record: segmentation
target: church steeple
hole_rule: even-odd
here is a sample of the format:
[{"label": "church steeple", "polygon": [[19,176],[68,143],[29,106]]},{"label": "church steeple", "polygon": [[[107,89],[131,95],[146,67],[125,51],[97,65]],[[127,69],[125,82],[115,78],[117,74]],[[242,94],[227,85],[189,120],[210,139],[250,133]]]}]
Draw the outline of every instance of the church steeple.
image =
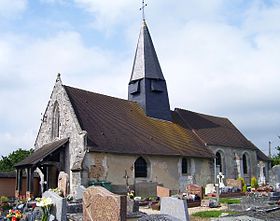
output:
[{"label": "church steeple", "polygon": [[143,19],[142,27],[141,28],[137,46],[128,90],[128,99],[131,101],[136,101],[141,105],[145,112],[148,116],[166,120],[171,120],[171,116],[167,88],[166,84],[157,56],[145,19]]}]

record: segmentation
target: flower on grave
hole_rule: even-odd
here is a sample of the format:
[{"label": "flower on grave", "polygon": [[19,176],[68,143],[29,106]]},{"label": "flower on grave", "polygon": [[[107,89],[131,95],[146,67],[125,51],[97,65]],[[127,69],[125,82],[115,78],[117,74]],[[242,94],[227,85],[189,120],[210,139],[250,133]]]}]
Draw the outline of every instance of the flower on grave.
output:
[{"label": "flower on grave", "polygon": [[47,221],[50,215],[50,211],[53,204],[52,199],[48,197],[44,197],[40,198],[36,198],[37,204],[36,202],[36,206],[40,207],[41,208],[43,212],[42,217],[42,221]]},{"label": "flower on grave", "polygon": [[22,214],[20,210],[10,209],[7,215],[6,214],[6,218],[8,218],[8,220],[14,221],[16,220],[20,220],[18,219],[22,218]]}]

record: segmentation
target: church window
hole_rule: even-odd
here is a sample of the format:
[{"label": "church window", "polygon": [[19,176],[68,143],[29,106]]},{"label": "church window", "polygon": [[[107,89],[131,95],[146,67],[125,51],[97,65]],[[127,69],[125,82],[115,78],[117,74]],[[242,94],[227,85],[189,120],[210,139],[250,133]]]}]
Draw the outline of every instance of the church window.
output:
[{"label": "church window", "polygon": [[53,111],[52,126],[52,138],[60,137],[59,136],[59,131],[60,119],[60,115],[58,102],[55,102]]},{"label": "church window", "polygon": [[219,152],[217,152],[216,155],[216,167],[217,167],[219,171],[216,172],[223,172],[223,161],[222,154]]},{"label": "church window", "polygon": [[188,172],[188,162],[187,158],[182,158],[181,167],[182,174],[188,174],[189,170]]},{"label": "church window", "polygon": [[143,177],[147,177],[147,164],[146,160],[142,157],[140,157],[135,161],[134,165],[135,173],[135,178],[140,177],[145,178]]},{"label": "church window", "polygon": [[242,159],[243,163],[243,172],[244,174],[248,174],[248,160],[246,154],[244,154]]}]

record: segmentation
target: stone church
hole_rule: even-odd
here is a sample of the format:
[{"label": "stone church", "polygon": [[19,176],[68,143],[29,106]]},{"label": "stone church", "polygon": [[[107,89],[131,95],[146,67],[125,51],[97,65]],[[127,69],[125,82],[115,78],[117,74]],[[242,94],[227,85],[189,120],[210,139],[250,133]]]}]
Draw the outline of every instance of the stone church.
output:
[{"label": "stone church", "polygon": [[187,184],[192,183],[204,186],[208,183],[215,183],[217,174],[220,170],[227,178],[233,178],[244,177],[247,183],[252,176],[257,176],[257,165],[259,161],[269,162],[269,158],[265,155],[252,143],[226,118],[207,115],[179,108],[170,109],[167,87],[146,22],[143,20],[138,41],[128,88],[128,100],[121,99],[69,86],[63,85],[60,74],[58,75],[35,142],[35,150],[33,154],[16,165],[17,177],[16,194],[22,194],[22,176],[23,172],[27,174],[27,192],[32,195],[34,170],[41,174],[41,183],[44,189],[57,187],[58,175],[60,171],[64,171],[69,175],[70,185],[70,192],[74,193],[77,187],[81,185],[88,186],[90,181],[97,180],[103,180],[111,183],[113,192],[121,192],[126,190],[126,184],[133,186],[138,183],[158,183],[175,191],[184,190]]}]

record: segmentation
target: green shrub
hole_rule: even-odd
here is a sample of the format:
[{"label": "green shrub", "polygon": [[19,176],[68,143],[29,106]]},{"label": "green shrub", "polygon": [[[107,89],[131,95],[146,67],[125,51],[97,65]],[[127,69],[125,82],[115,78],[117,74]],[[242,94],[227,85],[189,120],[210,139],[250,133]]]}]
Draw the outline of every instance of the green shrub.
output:
[{"label": "green shrub", "polygon": [[258,188],[258,183],[256,177],[252,177],[251,180],[251,188]]},{"label": "green shrub", "polygon": [[247,186],[246,186],[244,178],[240,177],[239,176],[238,180],[241,180],[242,186],[242,192],[247,192]]},{"label": "green shrub", "polygon": [[8,197],[5,196],[1,196],[0,199],[0,203],[5,203],[9,201]]}]

